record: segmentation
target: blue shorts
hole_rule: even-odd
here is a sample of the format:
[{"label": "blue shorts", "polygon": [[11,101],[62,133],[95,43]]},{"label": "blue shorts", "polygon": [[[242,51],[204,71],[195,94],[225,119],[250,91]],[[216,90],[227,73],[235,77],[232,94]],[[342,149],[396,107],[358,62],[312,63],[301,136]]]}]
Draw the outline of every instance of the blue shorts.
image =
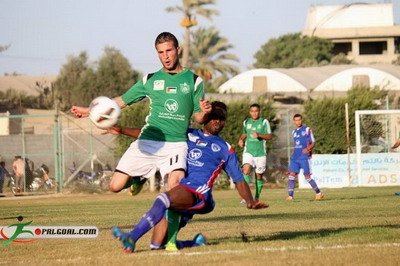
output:
[{"label": "blue shorts", "polygon": [[301,159],[295,160],[291,159],[290,164],[288,171],[297,174],[300,172],[300,169],[303,169],[303,172],[304,176],[308,177],[311,176],[311,168],[310,163],[311,163],[310,159]]},{"label": "blue shorts", "polygon": [[187,216],[192,216],[195,214],[206,214],[212,212],[215,206],[215,203],[212,196],[211,189],[209,188],[203,189],[204,185],[200,187],[195,188],[189,184],[180,184],[180,186],[196,195],[197,200],[193,206],[188,208],[184,210],[179,211],[180,214]]}]

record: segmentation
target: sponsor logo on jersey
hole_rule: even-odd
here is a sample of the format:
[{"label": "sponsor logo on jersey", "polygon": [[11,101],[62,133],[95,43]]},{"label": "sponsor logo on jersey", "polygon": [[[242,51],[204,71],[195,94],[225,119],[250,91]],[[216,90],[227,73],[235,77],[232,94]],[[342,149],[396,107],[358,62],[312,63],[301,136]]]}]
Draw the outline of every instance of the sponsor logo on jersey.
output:
[{"label": "sponsor logo on jersey", "polygon": [[202,147],[206,147],[207,146],[207,142],[199,140],[198,141],[197,139],[196,146]]},{"label": "sponsor logo on jersey", "polygon": [[186,83],[182,83],[184,84],[180,84],[180,88],[181,92],[185,94],[189,93],[190,89],[189,85]]},{"label": "sponsor logo on jersey", "polygon": [[178,110],[179,106],[176,100],[172,99],[167,99],[164,104],[165,109],[170,113],[174,113]]},{"label": "sponsor logo on jersey", "polygon": [[188,164],[199,167],[201,167],[205,164],[202,162],[198,161],[202,156],[202,151],[199,149],[196,148],[191,150],[188,153]]},{"label": "sponsor logo on jersey", "polygon": [[213,152],[218,152],[222,149],[221,148],[218,144],[212,143],[211,148]]},{"label": "sponsor logo on jersey", "polygon": [[191,133],[189,133],[188,136],[189,141],[194,142],[196,142],[199,138],[199,137]]},{"label": "sponsor logo on jersey", "polygon": [[155,80],[153,86],[153,90],[157,91],[158,90],[164,90],[164,85],[165,81],[163,80]]},{"label": "sponsor logo on jersey", "polygon": [[177,92],[177,88],[175,87],[167,87],[166,90],[166,92],[172,94],[176,94]]}]

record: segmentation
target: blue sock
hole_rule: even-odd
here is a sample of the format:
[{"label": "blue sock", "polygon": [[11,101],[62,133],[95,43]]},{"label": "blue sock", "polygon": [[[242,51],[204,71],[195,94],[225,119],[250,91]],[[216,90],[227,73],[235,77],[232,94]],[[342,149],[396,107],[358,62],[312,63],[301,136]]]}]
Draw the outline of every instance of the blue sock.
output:
[{"label": "blue sock", "polygon": [[295,177],[291,175],[289,175],[288,186],[288,195],[291,197],[293,197],[294,193],[295,183]]},{"label": "blue sock", "polygon": [[313,189],[317,194],[321,192],[320,191],[314,179],[309,178],[307,179],[306,179],[309,184],[310,184]]},{"label": "blue sock", "polygon": [[187,248],[189,248],[195,246],[195,241],[193,240],[189,240],[183,241],[177,240],[176,243],[178,249]]},{"label": "blue sock", "polygon": [[164,216],[166,210],[170,205],[170,199],[166,193],[159,194],[150,210],[143,216],[139,222],[129,234],[135,243],[142,235],[143,235],[156,225]]}]

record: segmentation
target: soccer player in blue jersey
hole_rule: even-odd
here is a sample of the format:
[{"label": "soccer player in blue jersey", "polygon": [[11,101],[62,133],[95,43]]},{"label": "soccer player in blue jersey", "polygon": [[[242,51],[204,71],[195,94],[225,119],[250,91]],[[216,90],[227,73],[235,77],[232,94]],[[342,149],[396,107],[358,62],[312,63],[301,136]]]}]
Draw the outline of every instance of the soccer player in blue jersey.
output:
[{"label": "soccer player in blue jersey", "polygon": [[135,249],[135,244],[143,235],[160,222],[163,218],[167,209],[175,211],[183,216],[180,227],[183,227],[190,218],[195,214],[205,214],[210,212],[214,209],[215,205],[212,195],[212,190],[214,181],[222,170],[226,171],[236,184],[240,196],[246,200],[247,208],[252,209],[259,209],[268,207],[267,203],[259,202],[255,202],[248,185],[243,178],[236,154],[232,147],[227,143],[218,135],[224,126],[227,113],[225,104],[218,102],[213,102],[211,113],[208,114],[203,129],[188,129],[188,142],[187,173],[185,178],[176,186],[167,192],[159,194],[151,208],[135,226],[133,230],[128,233],[124,232],[117,227],[113,227],[112,231],[114,237],[120,240],[125,252],[133,252]]},{"label": "soccer player in blue jersey", "polygon": [[319,189],[314,179],[311,178],[311,173],[310,160],[312,155],[312,151],[315,145],[315,139],[312,132],[311,128],[310,128],[302,124],[302,115],[296,113],[293,118],[294,123],[297,128],[292,131],[292,135],[294,144],[294,148],[289,167],[288,174],[288,195],[287,200],[293,200],[294,194],[295,180],[300,170],[303,169],[303,173],[308,183],[309,183],[316,193],[315,199],[320,200],[325,196]]}]

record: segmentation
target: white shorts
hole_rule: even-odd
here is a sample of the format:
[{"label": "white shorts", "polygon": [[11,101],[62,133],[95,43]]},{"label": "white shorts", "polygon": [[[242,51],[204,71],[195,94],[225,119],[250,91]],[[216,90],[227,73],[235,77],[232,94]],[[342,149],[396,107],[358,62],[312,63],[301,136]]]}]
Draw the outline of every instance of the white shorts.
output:
[{"label": "white shorts", "polygon": [[258,157],[254,157],[249,153],[243,153],[243,161],[242,165],[247,164],[251,165],[255,170],[255,172],[259,174],[263,174],[265,172],[266,168],[266,156]]},{"label": "white shorts", "polygon": [[158,169],[161,175],[163,181],[165,181],[165,176],[174,170],[181,169],[186,170],[186,163],[188,146],[186,142],[166,142],[146,140],[135,140],[130,146],[123,155],[118,164],[116,170],[127,174],[130,176],[140,176],[148,178],[154,175]]}]

